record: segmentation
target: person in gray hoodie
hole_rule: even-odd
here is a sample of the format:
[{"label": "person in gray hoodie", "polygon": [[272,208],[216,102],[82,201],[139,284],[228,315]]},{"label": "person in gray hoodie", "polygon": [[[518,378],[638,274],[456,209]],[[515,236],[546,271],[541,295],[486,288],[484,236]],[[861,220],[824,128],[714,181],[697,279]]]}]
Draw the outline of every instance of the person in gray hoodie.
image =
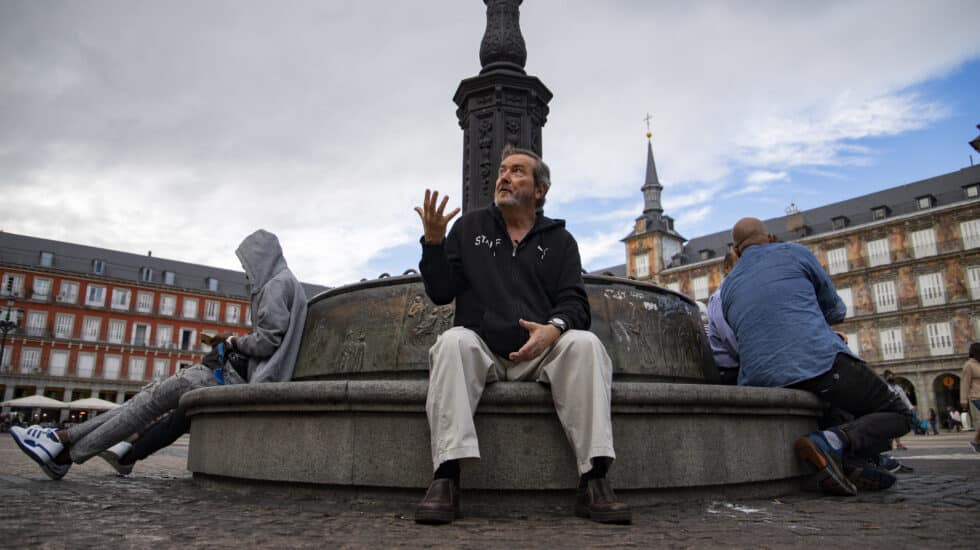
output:
[{"label": "person in gray hoodie", "polygon": [[[56,480],[65,475],[72,463],[82,463],[96,455],[102,456],[122,475],[130,472],[134,461],[127,460],[133,445],[126,440],[141,432],[143,443],[132,458],[142,458],[171,443],[189,429],[189,421],[178,407],[181,396],[194,389],[222,384],[274,382],[289,381],[292,377],[307,313],[307,302],[304,290],[287,266],[277,236],[260,228],[244,239],[235,252],[244,267],[251,304],[252,332],[243,336],[220,334],[211,338],[212,351],[203,363],[182,370],[168,379],[152,383],[121,407],[63,431],[35,426],[10,432],[19,447],[40,465],[45,474]],[[238,354],[246,359],[235,364],[226,362],[227,355]],[[163,415],[165,420],[156,422]],[[220,368],[221,375],[214,374]]]}]

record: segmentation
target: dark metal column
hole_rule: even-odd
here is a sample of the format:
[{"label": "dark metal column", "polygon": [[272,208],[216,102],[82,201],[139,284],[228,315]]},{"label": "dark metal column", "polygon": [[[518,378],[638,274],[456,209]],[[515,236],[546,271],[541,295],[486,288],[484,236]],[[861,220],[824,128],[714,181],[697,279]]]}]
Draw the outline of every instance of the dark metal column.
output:
[{"label": "dark metal column", "polygon": [[519,6],[523,0],[484,0],[487,7],[487,23],[480,50],[481,71],[479,75],[461,81],[453,99],[457,106],[457,116],[463,132],[463,186],[462,207],[464,213],[491,204],[501,152],[506,144],[532,150],[542,155],[541,130],[546,121],[552,94],[538,78],[525,73],[526,50],[519,23]]}]

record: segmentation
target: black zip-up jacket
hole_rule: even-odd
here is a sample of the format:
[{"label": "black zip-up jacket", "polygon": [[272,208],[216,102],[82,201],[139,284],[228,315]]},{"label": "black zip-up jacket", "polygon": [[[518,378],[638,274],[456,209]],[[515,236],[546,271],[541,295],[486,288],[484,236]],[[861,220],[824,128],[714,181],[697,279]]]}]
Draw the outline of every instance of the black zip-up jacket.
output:
[{"label": "black zip-up jacket", "polygon": [[463,215],[455,224],[441,245],[428,245],[422,240],[422,258],[419,264],[427,295],[436,304],[441,305],[456,301],[454,325],[468,328],[477,332],[495,354],[506,357],[526,343],[530,334],[518,325],[519,318],[543,324],[555,317],[563,318],[569,329],[587,330],[591,323],[591,312],[582,277],[581,262],[576,241],[566,229],[564,220],[550,220],[539,210],[533,228],[517,246],[512,245],[501,213],[495,205]]}]

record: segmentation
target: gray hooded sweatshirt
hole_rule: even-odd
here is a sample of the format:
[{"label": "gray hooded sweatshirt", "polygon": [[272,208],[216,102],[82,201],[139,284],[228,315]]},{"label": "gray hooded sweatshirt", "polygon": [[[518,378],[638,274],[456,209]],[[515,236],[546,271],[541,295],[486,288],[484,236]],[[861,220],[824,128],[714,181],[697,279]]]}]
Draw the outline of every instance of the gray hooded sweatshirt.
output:
[{"label": "gray hooded sweatshirt", "polygon": [[244,239],[236,251],[249,281],[248,288],[250,294],[252,331],[247,335],[236,338],[235,343],[238,350],[249,357],[248,383],[291,381],[299,350],[307,312],[307,300],[303,288],[287,266],[277,236],[267,231],[259,229]]}]

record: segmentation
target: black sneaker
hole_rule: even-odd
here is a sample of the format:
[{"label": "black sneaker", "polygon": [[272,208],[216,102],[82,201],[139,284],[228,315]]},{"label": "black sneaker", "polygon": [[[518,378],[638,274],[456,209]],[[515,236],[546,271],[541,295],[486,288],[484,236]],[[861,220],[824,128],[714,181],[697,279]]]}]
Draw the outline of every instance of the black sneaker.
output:
[{"label": "black sneaker", "polygon": [[896,476],[882,467],[869,461],[861,463],[851,463],[845,462],[843,466],[844,473],[857,489],[864,491],[877,491],[887,489],[895,484],[897,480]]},{"label": "black sneaker", "polygon": [[845,476],[841,467],[841,456],[832,448],[821,432],[815,432],[799,438],[795,443],[794,448],[798,459],[816,472],[811,478],[804,483],[804,488],[814,487],[825,493],[843,496],[853,496],[857,494],[857,490],[852,481]]}]

